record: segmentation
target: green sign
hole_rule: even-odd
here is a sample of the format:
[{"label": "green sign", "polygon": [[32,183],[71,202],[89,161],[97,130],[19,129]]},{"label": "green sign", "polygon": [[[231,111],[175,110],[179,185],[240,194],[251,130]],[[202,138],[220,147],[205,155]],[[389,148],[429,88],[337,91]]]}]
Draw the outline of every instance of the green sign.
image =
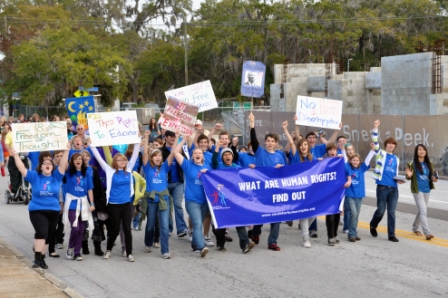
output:
[{"label": "green sign", "polygon": [[250,102],[246,102],[242,103],[238,102],[233,102],[233,108],[234,110],[238,109],[251,110],[252,108],[252,103]]}]

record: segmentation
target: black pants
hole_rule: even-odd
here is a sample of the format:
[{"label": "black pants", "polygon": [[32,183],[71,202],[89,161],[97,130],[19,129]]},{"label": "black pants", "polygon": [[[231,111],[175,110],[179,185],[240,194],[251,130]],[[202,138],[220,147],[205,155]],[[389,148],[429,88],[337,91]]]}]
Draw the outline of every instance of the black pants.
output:
[{"label": "black pants", "polygon": [[29,214],[30,220],[35,230],[35,234],[34,239],[45,239],[45,243],[49,245],[49,239],[53,237],[55,232],[58,219],[59,211],[43,210],[38,210],[34,211],[30,211]]},{"label": "black pants", "polygon": [[[239,239],[239,244],[241,249],[244,250],[249,243],[248,235],[247,232],[246,227],[236,227],[237,232]],[[215,236],[216,236],[217,242],[217,246],[220,247],[224,247],[226,240],[225,241],[226,228],[219,229],[215,229],[215,228],[212,224],[212,231]]]},{"label": "black pants", "polygon": [[[19,188],[22,184],[22,175],[18,169],[15,163],[14,157],[10,157],[8,163],[8,170],[10,174],[10,178],[11,184],[12,193],[16,193]],[[26,168],[29,169],[29,166],[28,159],[26,158],[22,160],[22,161]],[[28,185],[28,183],[25,184]]]},{"label": "black pants", "polygon": [[132,254],[132,235],[131,231],[132,211],[132,206],[130,202],[122,204],[108,204],[108,231],[107,250],[111,251],[113,247],[115,241],[120,231],[120,224],[122,221],[125,239],[126,251],[127,255]]},{"label": "black pants", "polygon": [[62,217],[63,219],[62,213],[59,213],[58,218],[57,225],[55,229],[55,233],[52,234],[51,238],[49,238],[49,253],[51,253],[55,252],[55,245],[56,243],[60,243],[62,244],[64,240],[64,225],[62,222]]},{"label": "black pants", "polygon": [[326,218],[327,234],[329,239],[337,237],[337,232],[340,220],[340,214],[338,213],[339,214],[327,215]]}]

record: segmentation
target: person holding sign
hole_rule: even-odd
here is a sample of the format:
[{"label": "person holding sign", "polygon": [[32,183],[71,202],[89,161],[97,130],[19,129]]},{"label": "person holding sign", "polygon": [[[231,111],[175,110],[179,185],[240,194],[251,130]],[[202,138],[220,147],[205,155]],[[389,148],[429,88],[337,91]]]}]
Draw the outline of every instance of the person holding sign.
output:
[{"label": "person holding sign", "polygon": [[[145,252],[150,252],[154,242],[154,230],[158,217],[160,229],[160,234],[161,254],[164,259],[170,259],[169,246],[169,219],[171,211],[173,207],[172,198],[168,190],[168,173],[174,157],[173,152],[163,162],[162,152],[158,149],[154,149],[150,154],[148,148],[148,140],[151,133],[149,130],[145,132],[143,163],[143,167],[147,181],[145,195],[143,199],[148,201],[143,205],[147,205],[147,221],[145,231]],[[177,144],[177,137],[175,142]]]},{"label": "person holding sign", "polygon": [[69,144],[67,144],[67,150],[65,150],[57,171],[53,171],[53,161],[45,159],[43,154],[40,155],[38,164],[36,171],[28,170],[25,166],[22,160],[18,154],[13,148],[11,152],[18,170],[32,186],[32,199],[28,207],[31,222],[35,230],[34,243],[33,247],[35,254],[35,258],[32,267],[36,268],[40,267],[44,269],[48,268],[44,260],[46,251],[49,243],[49,239],[53,239],[53,234],[55,232],[61,207],[59,203],[59,195],[61,184],[67,165]]},{"label": "person holding sign", "polygon": [[377,188],[376,192],[377,198],[377,208],[370,223],[370,232],[373,237],[377,237],[377,226],[382,219],[387,207],[387,217],[388,237],[389,241],[396,242],[400,242],[395,235],[395,212],[399,196],[398,185],[404,183],[403,181],[395,179],[399,172],[399,158],[395,155],[393,153],[397,145],[396,140],[392,137],[387,138],[384,142],[385,150],[380,149],[378,141],[378,128],[380,124],[380,120],[375,120],[372,132],[372,142],[374,143],[375,155],[375,163],[376,165],[372,177],[376,180]]},{"label": "person holding sign", "polygon": [[[107,185],[106,196],[108,208],[108,227],[109,237],[107,241],[107,249],[103,258],[108,260],[111,256],[111,251],[115,241],[120,231],[120,224],[122,223],[125,236],[126,254],[129,262],[136,261],[132,255],[132,235],[131,231],[132,211],[132,206],[130,199],[134,193],[134,187],[132,177],[132,171],[139,153],[140,147],[140,143],[135,144],[133,153],[129,163],[126,156],[120,153],[113,156],[112,163],[110,167],[102,158],[96,147],[92,147],[89,141],[89,146],[97,161],[105,172]],[[104,150],[104,154],[110,155],[110,150]]]},{"label": "person holding sign", "polygon": [[[218,142],[215,148],[215,152],[213,154],[212,161],[214,169],[226,170],[231,169],[240,168],[242,167],[232,162],[234,154],[233,150],[229,148],[225,148],[220,151],[220,147],[226,145],[226,143]],[[239,239],[240,248],[242,249],[243,253],[247,253],[251,251],[254,247],[255,243],[249,241],[248,234],[245,226],[241,227],[236,227]],[[218,251],[226,251],[224,246],[226,241],[226,228],[215,229],[214,225],[212,230],[217,240],[217,247]]]},{"label": "person holding sign", "polygon": [[194,149],[190,160],[185,159],[183,155],[180,152],[187,138],[184,138],[174,149],[174,156],[184,172],[185,182],[186,187],[185,190],[185,204],[188,215],[189,215],[193,225],[193,233],[192,246],[193,250],[199,252],[201,257],[205,257],[209,250],[205,247],[203,233],[202,234],[203,227],[202,223],[208,211],[208,206],[201,178],[201,174],[212,168],[204,162],[204,156],[202,150],[199,148]]},{"label": "person holding sign", "polygon": [[[256,134],[254,126],[255,126],[255,118],[252,112],[249,116],[250,126],[250,139],[252,146],[254,154],[255,152],[257,166],[261,167],[266,166],[272,166],[278,168],[284,165],[284,161],[283,157],[276,151],[276,147],[278,143],[278,135],[270,133],[266,134],[265,139],[265,144],[266,148],[262,148],[259,144]],[[271,223],[271,227],[270,232],[268,239],[268,248],[275,251],[280,251],[280,247],[277,245],[278,234],[279,236],[280,223]],[[259,241],[259,236],[261,233],[261,227],[264,225],[254,225],[252,232],[252,239],[257,245]]]}]

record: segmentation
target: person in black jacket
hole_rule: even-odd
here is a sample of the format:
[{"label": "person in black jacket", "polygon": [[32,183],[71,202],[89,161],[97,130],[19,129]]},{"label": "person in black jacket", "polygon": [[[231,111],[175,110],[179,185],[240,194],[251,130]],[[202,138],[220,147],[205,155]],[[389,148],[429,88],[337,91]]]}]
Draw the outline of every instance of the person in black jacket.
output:
[{"label": "person in black jacket", "polygon": [[[175,222],[176,220],[177,237],[185,237],[187,234],[187,226],[184,219],[184,215],[182,203],[183,199],[184,189],[183,181],[184,182],[183,176],[183,172],[181,168],[178,164],[176,160],[173,160],[170,169],[168,176],[168,189],[170,193],[173,198],[174,204]],[[163,162],[166,160],[175,144],[176,137],[174,132],[166,130],[165,135],[165,144],[161,147]],[[171,218],[169,228],[171,233],[173,229],[173,224]]]}]

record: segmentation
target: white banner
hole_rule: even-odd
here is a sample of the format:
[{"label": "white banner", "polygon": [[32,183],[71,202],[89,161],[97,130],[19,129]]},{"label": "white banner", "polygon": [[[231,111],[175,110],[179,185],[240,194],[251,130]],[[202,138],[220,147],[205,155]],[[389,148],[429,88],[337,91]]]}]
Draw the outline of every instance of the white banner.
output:
[{"label": "white banner", "polygon": [[91,113],[87,114],[89,128],[90,138],[94,147],[114,145],[125,144],[133,144],[140,143],[138,118],[135,110],[131,111],[110,112],[96,113]]},{"label": "white banner", "polygon": [[190,104],[195,105],[199,107],[199,112],[213,109],[218,107],[215,95],[211,84],[209,80],[190,85],[180,88],[172,90],[166,91],[165,94],[167,100],[169,96],[179,99]]},{"label": "white banner", "polygon": [[315,127],[319,127],[331,129],[340,130],[339,125],[341,121],[342,111],[342,100],[334,100],[321,98],[317,98],[302,96],[297,96],[297,103],[296,114],[298,118],[296,122],[297,125],[301,125]]},{"label": "white banner", "polygon": [[12,123],[13,148],[18,152],[48,151],[51,150],[66,150],[68,141],[67,126],[65,120],[60,122],[48,122],[26,123]]}]

